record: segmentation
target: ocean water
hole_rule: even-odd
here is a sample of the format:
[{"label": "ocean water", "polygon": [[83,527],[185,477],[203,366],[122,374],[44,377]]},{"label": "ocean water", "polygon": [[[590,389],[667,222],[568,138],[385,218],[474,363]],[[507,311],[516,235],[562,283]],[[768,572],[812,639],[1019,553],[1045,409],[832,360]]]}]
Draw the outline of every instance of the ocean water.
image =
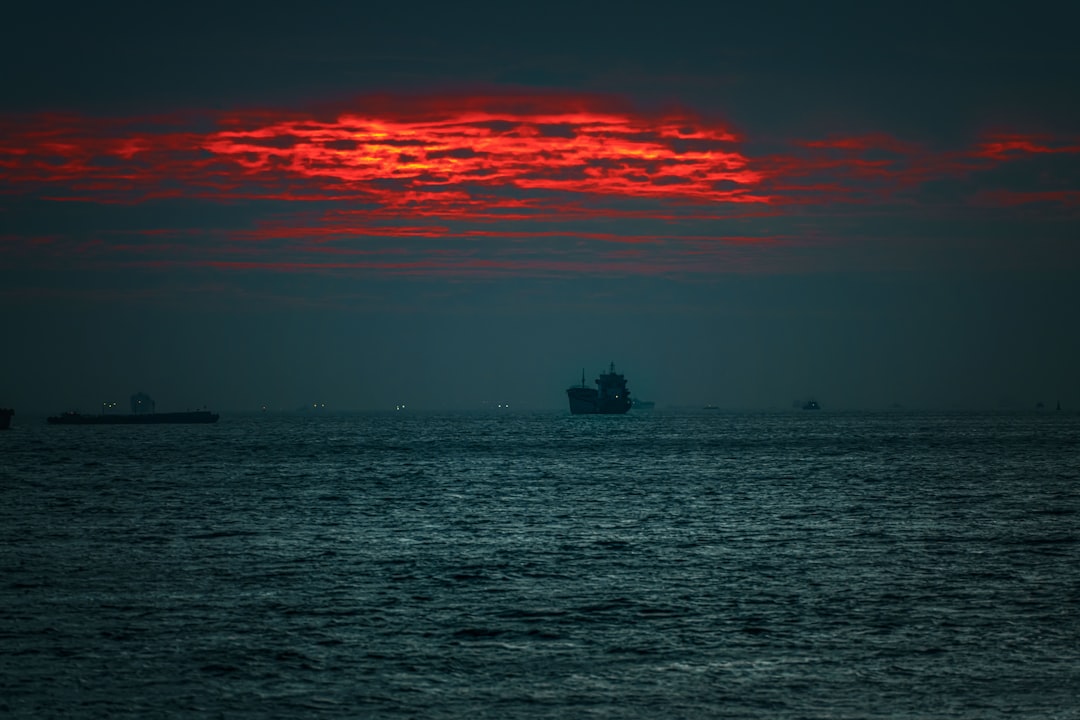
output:
[{"label": "ocean water", "polygon": [[1,717],[669,718],[1080,718],[1080,416],[1066,413],[1016,414],[822,413],[649,413],[579,418],[564,413],[457,415],[224,416],[215,426],[54,427],[23,418],[0,438],[0,713]]}]

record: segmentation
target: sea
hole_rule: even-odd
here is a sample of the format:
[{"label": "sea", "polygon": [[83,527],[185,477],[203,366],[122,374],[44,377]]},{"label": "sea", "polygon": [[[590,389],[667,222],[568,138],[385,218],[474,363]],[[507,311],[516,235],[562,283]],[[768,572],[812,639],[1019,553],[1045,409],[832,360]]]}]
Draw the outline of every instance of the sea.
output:
[{"label": "sea", "polygon": [[565,412],[224,415],[215,425],[55,426],[22,415],[0,438],[0,717],[16,718],[1080,718],[1080,414],[1057,412],[634,411],[624,416],[572,416]]}]

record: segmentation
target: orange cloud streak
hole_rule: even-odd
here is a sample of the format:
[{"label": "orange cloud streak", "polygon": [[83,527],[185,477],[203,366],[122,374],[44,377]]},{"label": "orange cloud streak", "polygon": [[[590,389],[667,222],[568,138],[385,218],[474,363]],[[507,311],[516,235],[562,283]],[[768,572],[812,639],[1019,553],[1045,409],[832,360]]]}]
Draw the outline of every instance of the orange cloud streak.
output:
[{"label": "orange cloud streak", "polygon": [[[156,252],[184,256],[184,263],[218,267],[306,269],[335,254],[388,251],[386,244],[426,240],[460,246],[482,240],[531,243],[549,250],[565,239],[605,245],[680,247],[689,257],[703,243],[750,248],[794,242],[793,230],[752,226],[755,219],[804,218],[808,212],[844,214],[856,206],[878,209],[918,203],[918,192],[932,182],[970,180],[1004,164],[1022,165],[1041,157],[1080,154],[1078,142],[1017,133],[992,136],[969,148],[942,152],[883,133],[789,141],[773,153],[754,153],[745,139],[720,124],[685,115],[648,115],[588,97],[543,95],[534,97],[367,98],[351,109],[323,116],[276,111],[107,119],[59,115],[0,117],[0,197],[126,205],[176,198],[220,203],[265,202],[273,214],[239,229],[207,229],[198,242],[168,229],[140,232],[146,243],[132,243],[107,232],[90,243],[21,243],[21,253],[57,247],[148,258]],[[1037,203],[1076,208],[1080,200],[1067,177],[1036,187],[966,187],[967,197],[1002,209]],[[538,258],[508,260],[506,267],[578,267],[579,262]],[[436,253],[433,243],[415,252]],[[408,267],[429,267],[421,259]],[[478,258],[469,267],[487,267]]]},{"label": "orange cloud streak", "polygon": [[447,208],[477,198],[485,189],[508,188],[525,192],[550,191],[637,198],[673,198],[702,203],[764,203],[769,197],[753,190],[764,178],[735,147],[738,139],[725,129],[677,118],[656,119],[594,111],[484,111],[466,108],[426,114],[422,117],[345,113],[327,121],[287,116],[271,120],[261,114],[221,117],[217,123],[227,127],[211,132],[131,132],[138,123],[119,123],[54,116],[3,123],[5,141],[0,142],[0,168],[23,188],[60,189],[52,198],[123,202],[178,196],[304,200],[371,200],[390,208],[417,205]]}]

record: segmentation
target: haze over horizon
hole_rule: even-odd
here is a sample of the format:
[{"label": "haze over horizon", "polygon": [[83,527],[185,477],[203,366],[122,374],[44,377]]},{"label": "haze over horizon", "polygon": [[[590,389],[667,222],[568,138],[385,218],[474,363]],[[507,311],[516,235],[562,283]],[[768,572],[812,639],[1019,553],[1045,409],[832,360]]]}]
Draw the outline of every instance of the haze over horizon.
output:
[{"label": "haze over horizon", "polygon": [[1080,11],[1051,4],[1003,13],[985,5],[943,5],[929,12],[852,4],[710,9],[698,15],[547,6],[543,13],[492,5],[392,8],[188,7],[184,13],[114,2],[64,11],[23,6],[12,12],[13,36],[0,53],[10,81],[0,106],[0,405],[27,414],[97,409],[141,389],[163,410],[203,407],[225,411],[290,410],[318,401],[339,410],[472,410],[490,401],[528,409],[565,409],[565,387],[614,363],[635,396],[664,406],[781,409],[812,395],[827,409],[928,408],[1080,408],[1080,281],[1080,55],[1073,37]]}]

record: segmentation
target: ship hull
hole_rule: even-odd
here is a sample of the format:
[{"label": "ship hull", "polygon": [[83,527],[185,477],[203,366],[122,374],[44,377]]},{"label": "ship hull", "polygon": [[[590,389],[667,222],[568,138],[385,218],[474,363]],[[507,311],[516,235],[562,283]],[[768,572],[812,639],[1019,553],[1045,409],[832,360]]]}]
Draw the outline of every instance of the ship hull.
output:
[{"label": "ship hull", "polygon": [[578,387],[572,387],[567,390],[567,394],[569,402],[570,410],[572,414],[596,414],[598,405],[598,394],[595,389]]},{"label": "ship hull", "polygon": [[123,415],[83,415],[76,413],[68,413],[47,418],[48,424],[73,425],[152,424],[204,424],[217,422],[219,415],[208,411],[192,411],[194,412],[154,413]]},{"label": "ship hull", "polygon": [[0,408],[0,430],[6,429],[10,428],[12,418],[14,414],[14,410],[6,408]]},{"label": "ship hull", "polygon": [[571,414],[577,415],[586,414],[623,414],[629,411],[631,407],[631,403],[623,398],[602,400],[597,391],[589,388],[569,388],[567,392]]}]

